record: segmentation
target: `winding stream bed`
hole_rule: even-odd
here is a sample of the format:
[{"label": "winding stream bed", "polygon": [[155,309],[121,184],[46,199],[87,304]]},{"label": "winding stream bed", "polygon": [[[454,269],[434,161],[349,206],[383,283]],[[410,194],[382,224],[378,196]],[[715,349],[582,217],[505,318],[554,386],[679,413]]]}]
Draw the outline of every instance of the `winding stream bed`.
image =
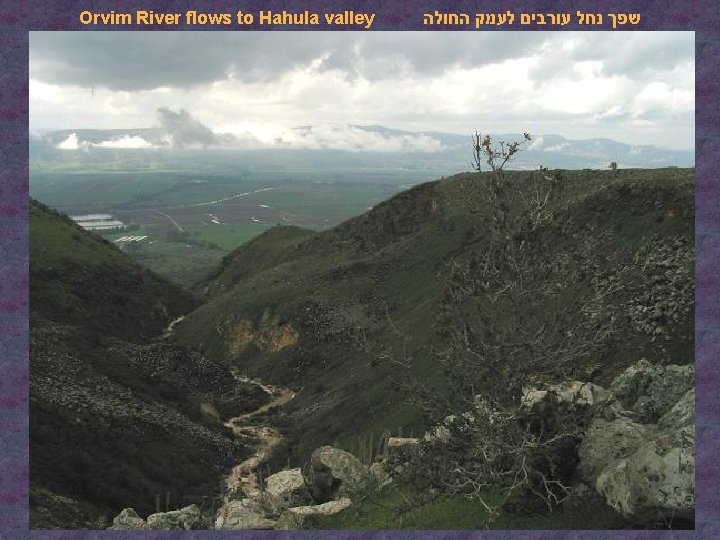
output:
[{"label": "winding stream bed", "polygon": [[270,386],[233,372],[233,376],[240,382],[257,385],[265,391],[271,398],[269,402],[255,410],[230,419],[225,424],[237,436],[252,437],[258,439],[256,451],[252,456],[234,466],[229,474],[225,479],[225,484],[230,493],[237,493],[241,491],[248,497],[257,496],[259,489],[256,470],[270,454],[273,448],[282,441],[282,437],[278,431],[271,427],[252,425],[249,422],[252,418],[267,411],[271,408],[284,405],[294,398],[295,394],[291,389]]},{"label": "winding stream bed", "polygon": [[[240,374],[231,368],[231,373],[236,380],[243,383],[257,385],[271,397],[270,401],[253,411],[229,419],[224,425],[232,430],[233,434],[237,437],[250,437],[258,440],[256,450],[252,456],[234,466],[224,483],[230,493],[237,493],[242,491],[248,498],[260,492],[256,473],[257,469],[269,456],[273,448],[282,441],[283,437],[277,430],[269,426],[252,425],[250,421],[253,417],[266,412],[273,407],[277,407],[285,405],[295,397],[295,392],[290,389],[268,385]],[[175,325],[183,321],[185,317],[181,316],[170,322],[163,334],[163,338],[168,338],[173,334]]]}]

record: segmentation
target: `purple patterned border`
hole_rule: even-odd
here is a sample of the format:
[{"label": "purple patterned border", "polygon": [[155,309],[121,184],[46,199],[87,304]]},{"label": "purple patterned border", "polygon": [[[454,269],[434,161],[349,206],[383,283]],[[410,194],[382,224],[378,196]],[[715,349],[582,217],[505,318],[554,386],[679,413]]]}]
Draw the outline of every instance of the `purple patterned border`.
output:
[{"label": "purple patterned border", "polygon": [[[720,246],[720,184],[713,175],[716,169],[713,159],[720,156],[720,81],[716,75],[720,56],[720,3],[715,0],[294,0],[163,0],[96,0],[0,0],[0,78],[0,231],[0,539],[31,537],[44,540],[113,538],[216,539],[232,537],[253,540],[327,539],[331,538],[368,540],[417,538],[422,539],[467,540],[481,538],[557,538],[606,538],[609,533],[601,531],[415,531],[390,531],[200,532],[158,532],[150,533],[78,531],[29,532],[27,523],[28,469],[28,336],[27,217],[28,30],[101,30],[79,23],[78,14],[87,8],[96,11],[151,9],[160,12],[193,9],[204,11],[312,10],[320,13],[348,9],[376,12],[374,30],[422,30],[422,14],[436,10],[473,13],[481,11],[541,13],[585,11],[641,13],[640,30],[688,30],[696,32],[696,147],[697,157],[696,200],[696,267],[697,465],[697,527],[695,531],[622,531],[611,533],[620,538],[720,538],[719,494],[720,464],[715,451],[720,432],[716,399],[720,371],[715,364],[720,340],[720,281],[716,267]],[[585,29],[573,22],[565,30]],[[121,27],[126,30],[148,27]]]}]

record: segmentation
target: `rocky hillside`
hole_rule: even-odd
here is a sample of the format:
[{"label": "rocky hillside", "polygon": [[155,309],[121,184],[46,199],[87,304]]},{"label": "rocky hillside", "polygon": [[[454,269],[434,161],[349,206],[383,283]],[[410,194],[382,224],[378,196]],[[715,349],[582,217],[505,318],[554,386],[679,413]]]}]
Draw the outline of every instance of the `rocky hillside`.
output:
[{"label": "rocky hillside", "polygon": [[[363,435],[426,429],[433,416],[458,409],[458,400],[496,384],[485,368],[456,373],[446,360],[460,358],[462,347],[477,354],[486,336],[505,336],[507,361],[537,366],[537,373],[606,384],[642,356],[660,364],[685,364],[693,362],[694,170],[686,169],[567,172],[557,175],[554,198],[538,200],[538,175],[555,178],[555,172],[506,172],[511,189],[502,212],[521,225],[511,239],[493,236],[497,202],[492,195],[488,173],[463,174],[418,186],[331,230],[311,235],[284,229],[272,230],[228,257],[222,267],[199,287],[208,300],[176,327],[176,342],[198,349],[265,380],[293,388],[298,395],[274,421],[288,432],[287,456],[298,464],[320,445],[336,443],[351,449]],[[535,332],[531,347],[523,348],[518,330]],[[463,345],[458,330],[473,338]],[[509,264],[514,260],[523,267],[516,270]]]},{"label": "rocky hillside", "polygon": [[237,382],[226,366],[156,339],[170,321],[196,304],[192,296],[142,268],[110,244],[81,229],[65,217],[33,201],[30,214],[31,241],[30,268],[31,317],[30,322],[30,388],[31,528],[97,528],[129,502],[148,511],[155,508],[155,495],[170,492],[172,505],[203,496],[215,489],[227,467],[250,451],[223,427],[220,419],[256,408],[268,398],[260,388]]}]

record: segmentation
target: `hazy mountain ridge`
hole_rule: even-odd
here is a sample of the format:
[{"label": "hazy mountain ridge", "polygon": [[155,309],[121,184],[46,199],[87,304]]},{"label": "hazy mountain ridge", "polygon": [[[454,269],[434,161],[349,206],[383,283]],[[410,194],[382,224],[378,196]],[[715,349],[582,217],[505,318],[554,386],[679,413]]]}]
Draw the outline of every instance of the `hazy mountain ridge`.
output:
[{"label": "hazy mountain ridge", "polygon": [[[258,152],[282,153],[289,150],[310,156],[327,153],[335,156],[335,164],[363,164],[363,166],[416,168],[419,162],[435,168],[450,167],[468,161],[467,150],[470,144],[470,132],[466,135],[428,131],[407,131],[376,125],[350,125],[302,126],[291,130],[293,137],[281,137],[271,143],[215,134],[209,137],[206,133],[198,139],[206,149],[223,148],[229,152],[242,152],[250,164]],[[632,145],[605,138],[577,140],[554,134],[534,135],[534,140],[512,166],[519,169],[535,169],[539,166],[570,169],[591,168],[607,168],[611,162],[617,162],[620,167],[640,167],[647,168],[672,166],[689,167],[695,164],[694,151],[662,148],[651,145]],[[31,139],[31,155],[46,155],[72,136],[76,136],[78,148],[88,150],[107,150],[117,146],[117,142],[141,139],[158,149],[171,147],[160,128],[123,129],[69,129],[46,132]],[[522,134],[493,134],[495,140],[522,140]]]}]

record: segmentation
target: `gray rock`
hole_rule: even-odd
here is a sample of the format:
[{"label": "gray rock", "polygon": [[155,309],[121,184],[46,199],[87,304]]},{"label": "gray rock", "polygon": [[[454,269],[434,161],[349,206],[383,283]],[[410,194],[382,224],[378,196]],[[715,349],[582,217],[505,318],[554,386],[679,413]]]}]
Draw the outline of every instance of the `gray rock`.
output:
[{"label": "gray rock", "polygon": [[203,519],[199,509],[196,505],[193,504],[178,510],[162,513],[156,513],[148,516],[147,521],[148,528],[152,530],[195,530],[204,528]]},{"label": "gray rock", "polygon": [[337,500],[318,505],[297,507],[291,508],[285,511],[280,517],[277,523],[277,529],[284,530],[293,530],[302,529],[306,519],[312,516],[324,516],[333,515],[351,506],[352,502],[350,498],[344,497]]},{"label": "gray rock", "polygon": [[652,520],[664,517],[693,517],[695,504],[694,493],[694,447],[695,431],[694,426],[687,426],[681,429],[660,434],[642,446],[632,455],[609,466],[599,475],[596,486],[598,492],[604,496],[608,504],[624,515],[642,519]]},{"label": "gray rock", "polygon": [[592,421],[587,430],[578,450],[580,461],[578,465],[578,471],[584,480],[594,485],[598,475],[609,465],[617,460],[629,455],[639,448],[653,432],[653,427],[636,423],[627,418],[620,418],[610,421],[601,418],[597,418]]},{"label": "gray rock", "polygon": [[408,446],[409,445],[415,445],[419,443],[419,438],[401,437],[388,437],[387,444],[388,448]]},{"label": "gray rock", "polygon": [[220,530],[238,530],[261,529],[275,529],[276,522],[265,517],[261,504],[257,501],[249,499],[242,499],[228,501],[221,507],[216,516],[215,529]]},{"label": "gray rock", "polygon": [[690,365],[670,365],[666,366],[654,365],[643,358],[635,364],[629,367],[612,382],[610,390],[624,407],[634,411],[639,414],[641,423],[654,423],[677,403],[684,394],[694,387],[694,367]]},{"label": "gray rock", "polygon": [[270,476],[265,481],[265,488],[258,498],[266,514],[277,516],[284,510],[291,507],[296,507],[310,502],[310,493],[304,479],[300,468],[284,470]]},{"label": "gray rock", "polygon": [[121,513],[113,519],[113,524],[106,530],[150,530],[148,524],[131,508],[126,508],[121,511]]},{"label": "gray rock", "polygon": [[[588,481],[594,480],[597,493],[604,497],[607,504],[622,514],[638,520],[653,521],[675,517],[693,519],[694,514],[695,460],[694,390],[690,389],[683,394],[654,425],[642,425],[620,418],[610,422],[595,419],[579,449],[581,459],[580,470]],[[662,386],[660,382],[651,382],[656,389]],[[678,373],[674,370],[668,370],[666,376]],[[653,411],[661,410],[653,407]]]},{"label": "gray rock", "polygon": [[669,431],[675,429],[680,429],[687,426],[694,425],[695,421],[695,390],[691,389],[658,421],[658,428]]},{"label": "gray rock", "polygon": [[419,447],[420,439],[407,437],[388,437],[385,451],[387,457],[406,455],[410,452],[416,451]]},{"label": "gray rock", "polygon": [[558,404],[570,405],[576,407],[592,407],[612,400],[612,394],[600,386],[588,382],[574,381],[566,381],[558,384],[552,384],[543,389],[531,388],[524,389],[522,401],[522,406],[527,410],[532,410],[551,399]]},{"label": "gray rock", "polygon": [[303,469],[303,475],[305,482],[310,488],[312,497],[315,502],[323,503],[364,489],[369,485],[369,469],[350,453],[328,446],[323,446],[313,452],[309,461]]},{"label": "gray rock", "polygon": [[374,462],[369,469],[372,486],[375,490],[382,490],[393,482],[385,467],[385,464],[381,462]]}]

